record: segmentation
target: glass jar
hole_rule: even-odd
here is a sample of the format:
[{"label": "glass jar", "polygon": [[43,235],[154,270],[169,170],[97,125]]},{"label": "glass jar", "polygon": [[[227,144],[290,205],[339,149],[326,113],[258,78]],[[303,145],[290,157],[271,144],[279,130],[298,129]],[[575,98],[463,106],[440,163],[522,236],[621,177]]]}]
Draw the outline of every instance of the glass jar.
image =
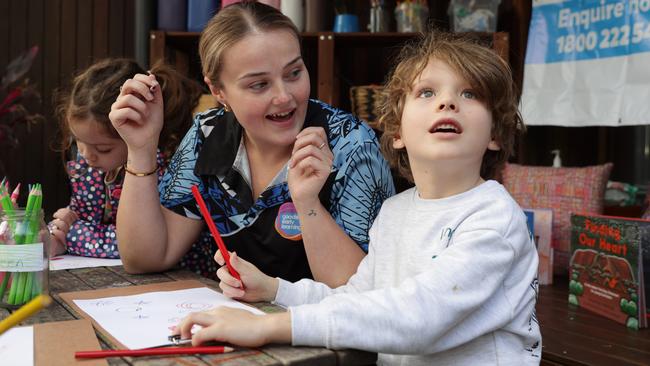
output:
[{"label": "glass jar", "polygon": [[48,294],[48,278],[49,264],[48,260],[49,246],[49,232],[44,221],[42,210],[29,214],[19,208],[11,212],[3,212],[0,221],[0,307],[15,309],[21,306],[40,294]]}]

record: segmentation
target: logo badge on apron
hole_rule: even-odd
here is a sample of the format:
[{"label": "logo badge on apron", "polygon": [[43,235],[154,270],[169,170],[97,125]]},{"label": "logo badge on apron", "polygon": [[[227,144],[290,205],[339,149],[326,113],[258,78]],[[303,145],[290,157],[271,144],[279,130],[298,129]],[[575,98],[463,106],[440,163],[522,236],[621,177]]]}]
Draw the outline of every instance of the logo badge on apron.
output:
[{"label": "logo badge on apron", "polygon": [[279,235],[289,240],[298,241],[302,239],[300,224],[296,208],[292,202],[288,202],[281,205],[278,211],[278,214],[275,220],[275,228]]}]

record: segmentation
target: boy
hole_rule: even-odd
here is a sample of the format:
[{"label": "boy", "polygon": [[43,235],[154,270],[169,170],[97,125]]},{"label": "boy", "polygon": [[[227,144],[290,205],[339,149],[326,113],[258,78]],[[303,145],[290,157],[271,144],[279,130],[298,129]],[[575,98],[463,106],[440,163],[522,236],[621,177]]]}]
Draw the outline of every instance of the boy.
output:
[{"label": "boy", "polygon": [[[353,348],[379,352],[378,364],[427,365],[431,364],[504,365],[540,364],[541,337],[534,311],[537,289],[537,253],[528,233],[524,213],[500,184],[490,180],[511,154],[516,133],[523,128],[510,71],[506,63],[490,50],[452,34],[430,33],[418,43],[405,47],[387,84],[379,123],[384,132],[381,143],[388,160],[403,175],[415,183],[415,187],[387,200],[370,230],[370,251],[347,284],[335,289],[307,279],[292,283],[264,275],[252,265],[233,254],[231,260],[246,289],[222,267],[217,273],[225,295],[247,301],[273,300],[290,308],[286,313],[256,316],[241,310],[221,308],[188,316],[178,327],[182,336],[187,338],[194,323],[203,326],[192,338],[195,344],[214,339],[247,346],[287,342],[297,345],[324,346],[331,348]],[[218,252],[214,259],[220,264],[225,263]]]}]

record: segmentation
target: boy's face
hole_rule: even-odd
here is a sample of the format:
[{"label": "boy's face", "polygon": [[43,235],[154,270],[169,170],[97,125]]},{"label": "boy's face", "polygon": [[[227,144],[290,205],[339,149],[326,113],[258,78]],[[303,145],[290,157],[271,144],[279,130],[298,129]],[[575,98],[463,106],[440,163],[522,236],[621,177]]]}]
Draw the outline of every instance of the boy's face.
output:
[{"label": "boy's face", "polygon": [[483,156],[487,149],[499,151],[499,145],[491,138],[492,114],[483,102],[477,99],[469,83],[444,62],[432,57],[423,72],[414,81],[412,89],[406,97],[401,121],[400,136],[394,140],[393,147],[397,149],[406,148],[412,168],[419,169],[437,164],[442,167],[457,166],[480,169]]}]

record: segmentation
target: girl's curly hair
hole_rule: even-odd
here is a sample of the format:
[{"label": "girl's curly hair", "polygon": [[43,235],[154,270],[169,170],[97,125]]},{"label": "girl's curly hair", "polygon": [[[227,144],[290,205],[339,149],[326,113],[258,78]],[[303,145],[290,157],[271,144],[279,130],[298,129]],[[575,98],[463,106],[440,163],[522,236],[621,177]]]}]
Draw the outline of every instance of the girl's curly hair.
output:
[{"label": "girl's curly hair", "polygon": [[[61,137],[58,151],[64,153],[70,148],[74,140],[69,127],[70,119],[80,120],[91,119],[102,125],[109,136],[119,138],[119,135],[112,125],[108,116],[112,105],[120,93],[120,88],[126,80],[139,73],[147,73],[135,60],[118,58],[100,60],[75,76],[71,83],[69,89],[58,91],[55,96],[56,112],[59,123]],[[191,125],[193,109],[197,106],[203,90],[199,83],[182,75],[169,66],[163,63],[157,63],[151,69],[161,87],[164,103],[164,122],[159,141],[159,148],[167,160],[172,156],[181,140]]]}]

